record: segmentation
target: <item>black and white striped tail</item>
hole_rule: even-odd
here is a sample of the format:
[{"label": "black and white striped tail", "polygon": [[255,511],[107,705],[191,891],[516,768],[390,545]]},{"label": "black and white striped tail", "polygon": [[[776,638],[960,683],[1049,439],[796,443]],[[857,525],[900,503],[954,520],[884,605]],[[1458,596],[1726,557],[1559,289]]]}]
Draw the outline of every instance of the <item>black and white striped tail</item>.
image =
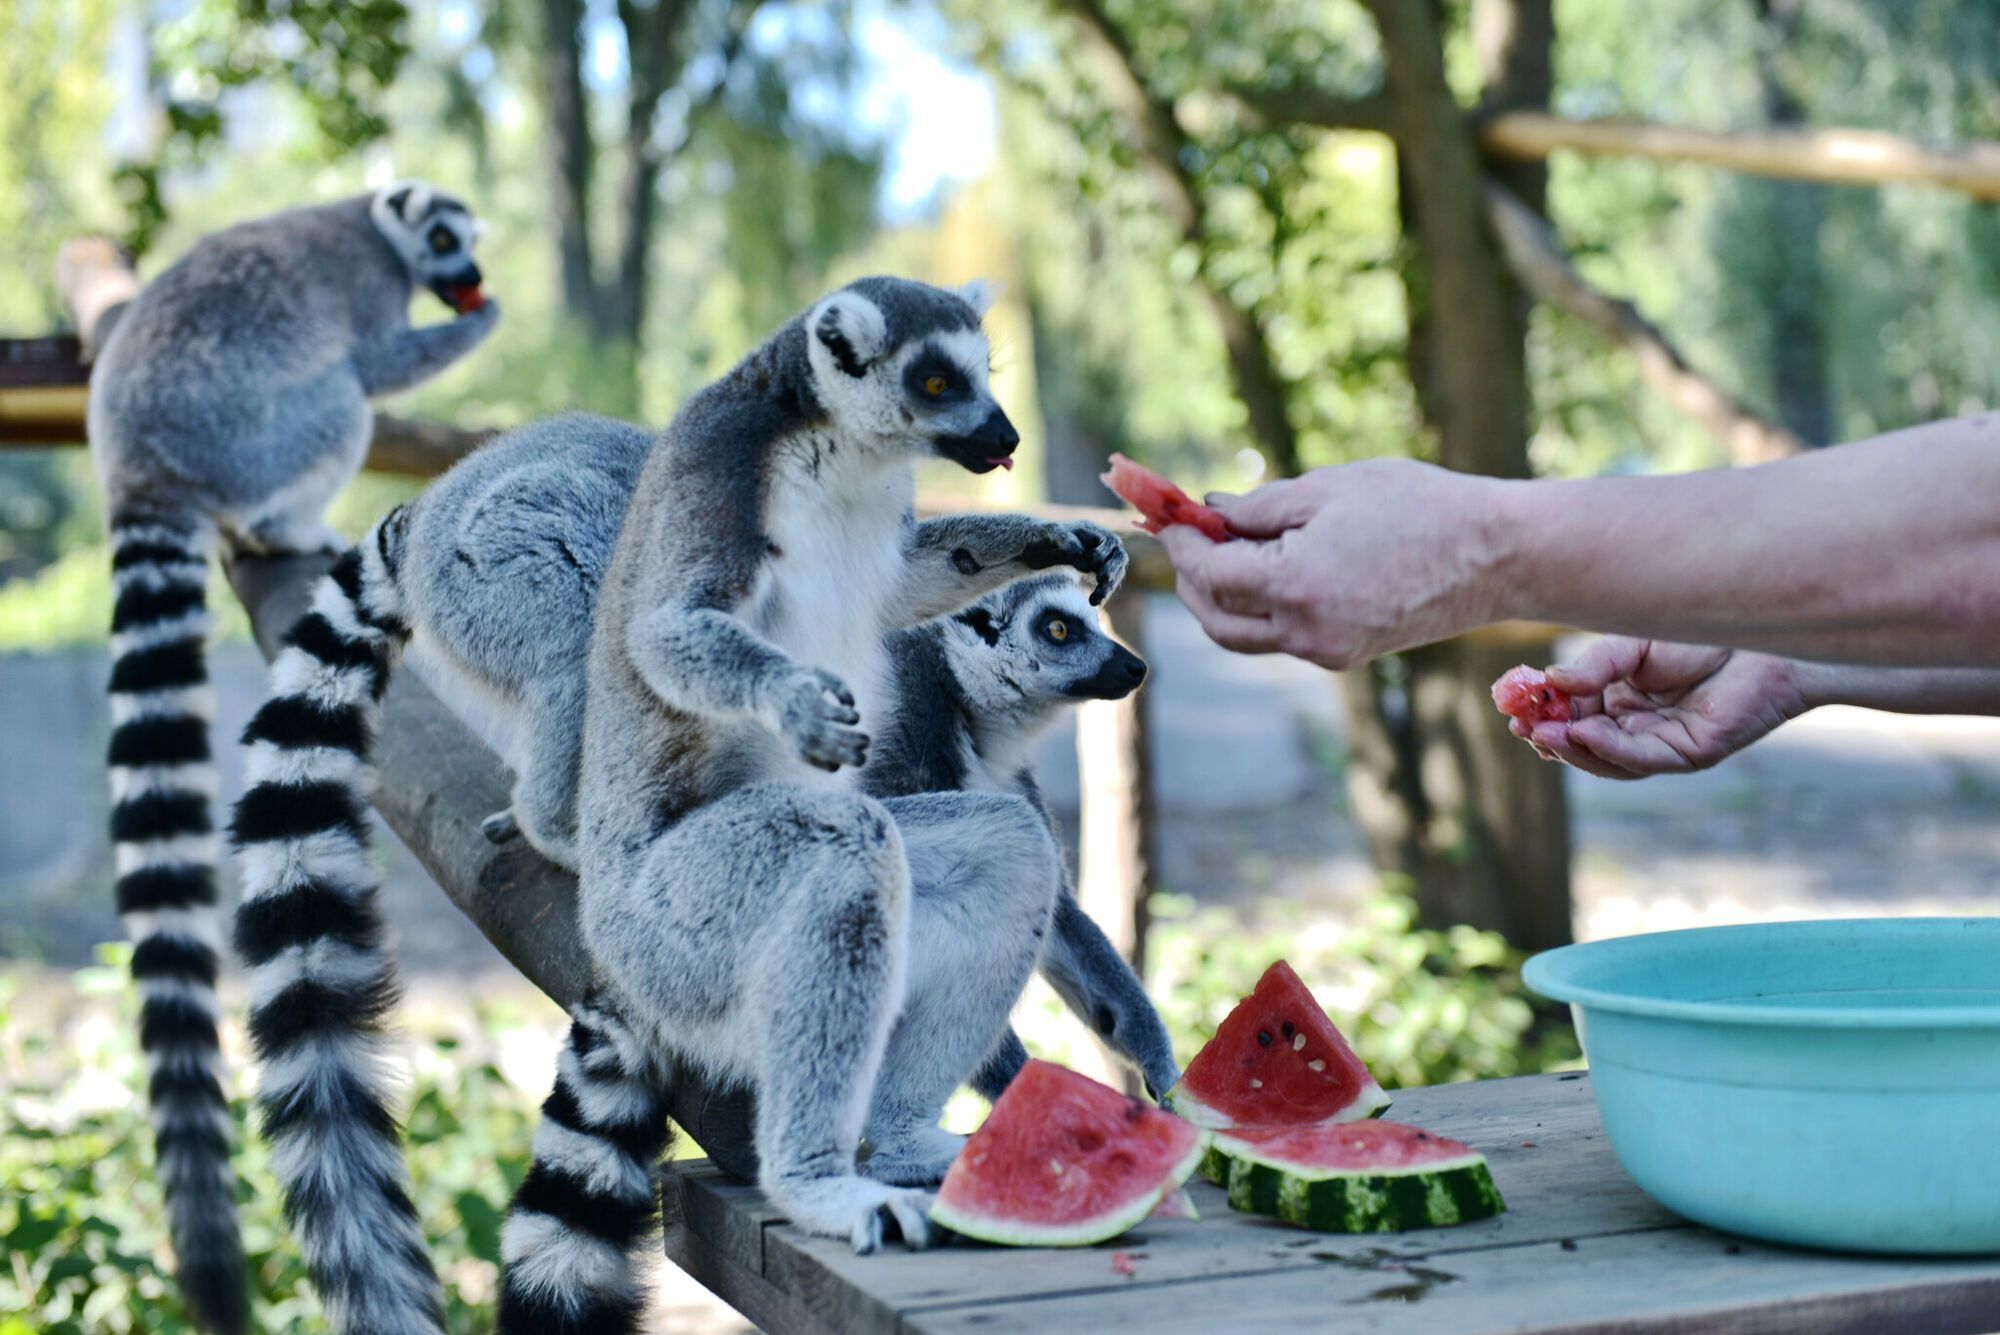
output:
[{"label": "black and white striped tail", "polygon": [[502,1335],[624,1335],[639,1331],[646,1295],[635,1260],[639,1245],[652,1233],[657,1211],[655,1168],[669,1138],[667,1116],[652,1065],[644,1049],[612,1014],[587,1002],[576,1014],[534,1142],[535,1159],[515,1196],[503,1234],[504,1266],[498,1328]]},{"label": "black and white striped tail", "polygon": [[230,1149],[231,1133],[218,1040],[216,842],[212,809],[218,791],[208,735],[215,704],[205,665],[207,553],[213,540],[206,526],[132,515],[113,515],[111,529],[113,591],[110,774],[117,906],[134,946],[132,970],[141,995],[141,1043],[147,1059],[158,1172],[166,1195],[179,1284],[195,1323],[216,1335],[237,1335],[248,1328],[247,1270],[238,1230]]},{"label": "black and white striped tail", "polygon": [[271,666],[271,694],[245,730],[247,791],[236,807],[232,831],[244,882],[234,941],[252,976],[251,1038],[264,1065],[257,1098],[287,1214],[333,1329],[343,1335],[422,1335],[443,1330],[442,1295],[409,1192],[386,1057],[387,1018],[399,996],[393,960],[385,949],[364,813],[372,783],[370,757],[383,691],[409,633],[395,579],[402,520],[398,510],[336,562]]}]

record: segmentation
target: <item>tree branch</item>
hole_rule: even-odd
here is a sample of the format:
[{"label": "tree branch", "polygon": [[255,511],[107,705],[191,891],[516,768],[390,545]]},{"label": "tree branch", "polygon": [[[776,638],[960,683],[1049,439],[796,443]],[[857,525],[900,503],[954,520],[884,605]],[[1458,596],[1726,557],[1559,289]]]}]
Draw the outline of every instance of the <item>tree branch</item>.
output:
[{"label": "tree branch", "polygon": [[1267,87],[1251,85],[1229,85],[1227,95],[1265,121],[1339,131],[1370,131],[1394,137],[1396,133],[1393,105],[1382,93],[1359,97],[1345,97],[1311,86]]},{"label": "tree branch", "polygon": [[[1193,145],[1178,121],[1171,102],[1154,92],[1143,77],[1130,42],[1097,0],[1057,0],[1063,9],[1075,18],[1102,56],[1113,87],[1107,90],[1126,113],[1136,133],[1139,151],[1158,187],[1158,194],[1184,241],[1203,253],[1206,240],[1206,206],[1197,184],[1185,165],[1184,155]],[[1264,333],[1252,313],[1236,303],[1209,272],[1205,261],[1196,268],[1199,284],[1225,346],[1237,395],[1247,411],[1251,433],[1279,476],[1294,476],[1300,468],[1297,434],[1289,419],[1287,388],[1274,363]]]},{"label": "tree branch", "polygon": [[1561,149],[1588,155],[1632,156],[1657,160],[1682,160],[1753,175],[1846,184],[1923,183],[1959,191],[1979,200],[2000,201],[2000,143],[1978,142],[1959,145],[1935,145],[1884,132],[1842,128],[1783,128],[1723,133],[1631,120],[1577,121],[1543,113],[1520,111],[1493,116],[1480,124],[1481,147],[1495,156],[1523,160],[1542,159]]},{"label": "tree branch", "polygon": [[1594,287],[1573,267],[1547,223],[1502,186],[1490,180],[1485,187],[1489,219],[1510,265],[1524,286],[1538,299],[1574,317],[1625,346],[1635,355],[1642,378],[1726,445],[1735,463],[1752,464],[1788,456],[1806,449],[1808,444],[1791,432],[1764,419],[1695,370],[1631,302],[1611,296]]}]

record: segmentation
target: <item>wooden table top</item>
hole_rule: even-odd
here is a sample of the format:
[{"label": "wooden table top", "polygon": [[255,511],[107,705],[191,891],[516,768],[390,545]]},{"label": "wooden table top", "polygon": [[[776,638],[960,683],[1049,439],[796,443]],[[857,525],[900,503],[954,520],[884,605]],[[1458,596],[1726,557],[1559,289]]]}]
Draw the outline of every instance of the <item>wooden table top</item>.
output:
[{"label": "wooden table top", "polygon": [[1219,1188],[1191,1183],[1201,1221],[1148,1221],[1114,1242],[1083,1249],[1012,1249],[960,1243],[920,1254],[895,1248],[859,1258],[843,1243],[799,1234],[751,1188],[734,1184],[702,1161],[683,1163],[668,1181],[680,1217],[667,1228],[668,1257],[766,1331],[866,1333],[1180,1331],[1581,1332],[1968,1332],[2000,1331],[2000,1257],[1964,1261],[1858,1257],[1802,1251],[1728,1237],[1682,1221],[1651,1201],[1624,1175],[1605,1140],[1587,1075],[1573,1073],[1395,1091],[1390,1115],[1469,1142],[1486,1153],[1509,1210],[1497,1218],[1451,1228],[1373,1235],[1315,1234],[1230,1210]]}]

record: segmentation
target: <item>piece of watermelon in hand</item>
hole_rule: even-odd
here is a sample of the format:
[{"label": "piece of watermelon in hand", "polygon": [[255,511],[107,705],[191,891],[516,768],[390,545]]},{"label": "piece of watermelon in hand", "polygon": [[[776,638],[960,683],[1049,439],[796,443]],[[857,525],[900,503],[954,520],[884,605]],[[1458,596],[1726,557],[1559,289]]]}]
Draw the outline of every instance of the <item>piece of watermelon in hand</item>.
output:
[{"label": "piece of watermelon in hand", "polygon": [[1524,665],[1511,669],[1494,682],[1491,688],[1492,699],[1498,710],[1520,722],[1530,733],[1537,724],[1553,722],[1568,723],[1572,718],[1570,696],[1550,684],[1545,673]]},{"label": "piece of watermelon in hand", "polygon": [[1175,1111],[1195,1124],[1214,1129],[1248,1126],[1296,1126],[1350,1122],[1377,1116],[1389,1105],[1388,1097],[1287,962],[1273,962],[1251,993],[1220,1023],[1215,1034],[1190,1063],[1168,1100]]},{"label": "piece of watermelon in hand", "polygon": [[1221,542],[1234,537],[1221,513],[1193,499],[1165,478],[1117,453],[1112,453],[1108,472],[1101,475],[1101,481],[1118,496],[1142,512],[1143,518],[1138,526],[1144,531],[1157,534],[1165,527],[1178,524],[1195,527],[1212,541]]}]

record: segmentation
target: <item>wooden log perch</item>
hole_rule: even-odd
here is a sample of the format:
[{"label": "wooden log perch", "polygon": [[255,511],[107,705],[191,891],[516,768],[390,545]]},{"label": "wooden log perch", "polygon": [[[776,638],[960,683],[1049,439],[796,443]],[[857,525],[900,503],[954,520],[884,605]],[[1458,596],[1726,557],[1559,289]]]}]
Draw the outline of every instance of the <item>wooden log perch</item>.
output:
[{"label": "wooden log perch", "polygon": [[1497,157],[1539,161],[1558,151],[1690,162],[1752,175],[1852,185],[1917,184],[1951,189],[1985,201],[2000,201],[2000,143],[1930,144],[1887,132],[1848,128],[1773,128],[1723,133],[1635,120],[1575,120],[1535,111],[1514,111],[1492,116],[1479,125],[1481,147]]},{"label": "wooden log perch", "polygon": [[1629,302],[1600,291],[1574,268],[1548,224],[1505,188],[1490,180],[1485,188],[1489,217],[1511,267],[1531,295],[1592,327],[1628,348],[1636,359],[1641,378],[1723,443],[1736,464],[1760,463],[1793,455],[1808,447],[1807,442],[1785,428],[1762,418],[1688,364],[1662,333]]}]

